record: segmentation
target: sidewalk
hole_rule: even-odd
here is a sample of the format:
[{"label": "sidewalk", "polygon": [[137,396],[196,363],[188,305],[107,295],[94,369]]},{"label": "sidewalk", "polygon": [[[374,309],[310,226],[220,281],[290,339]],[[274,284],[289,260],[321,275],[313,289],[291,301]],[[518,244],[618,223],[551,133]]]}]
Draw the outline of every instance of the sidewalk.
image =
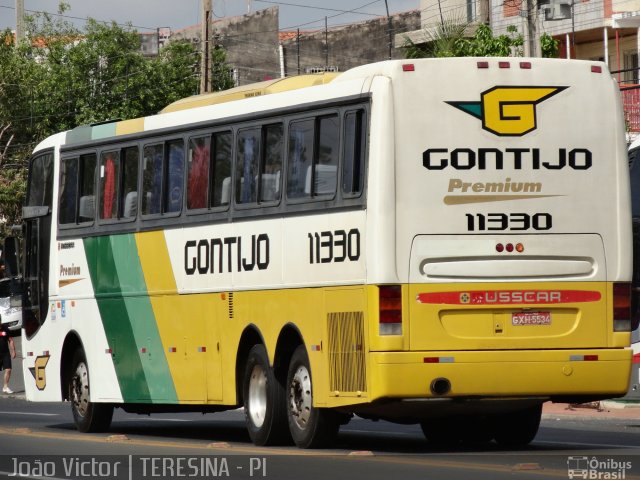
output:
[{"label": "sidewalk", "polygon": [[546,402],[543,407],[543,417],[577,417],[599,419],[636,419],[640,422],[640,402],[605,400],[605,401],[577,405],[573,404]]}]

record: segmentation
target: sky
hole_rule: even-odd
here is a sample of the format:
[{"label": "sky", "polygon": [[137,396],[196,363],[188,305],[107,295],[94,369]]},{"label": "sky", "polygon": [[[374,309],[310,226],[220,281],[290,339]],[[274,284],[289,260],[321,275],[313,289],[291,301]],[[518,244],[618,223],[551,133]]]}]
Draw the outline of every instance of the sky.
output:
[{"label": "sky", "polygon": [[[309,30],[324,28],[326,16],[329,27],[367,20],[386,15],[385,0],[212,0],[214,15],[219,18],[244,14],[279,5],[280,30],[296,29]],[[79,27],[83,25],[83,20],[88,17],[104,21],[115,21],[120,24],[130,23],[141,32],[154,30],[159,27],[168,27],[175,30],[200,23],[200,0],[65,0],[72,7],[64,14]],[[15,30],[15,0],[0,0],[0,29],[10,28]],[[57,12],[58,0],[24,0],[25,10],[27,14],[33,11]],[[420,0],[387,0],[390,14],[413,10],[419,8]]]}]

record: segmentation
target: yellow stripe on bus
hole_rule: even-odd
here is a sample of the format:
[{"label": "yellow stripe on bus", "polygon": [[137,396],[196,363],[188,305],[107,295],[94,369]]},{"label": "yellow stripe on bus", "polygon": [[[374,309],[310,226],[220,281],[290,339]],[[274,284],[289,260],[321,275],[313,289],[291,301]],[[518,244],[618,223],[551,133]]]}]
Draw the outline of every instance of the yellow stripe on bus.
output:
[{"label": "yellow stripe on bus", "polygon": [[177,295],[177,290],[163,231],[139,233],[135,235],[139,255],[150,300],[178,398],[180,403],[204,403],[207,399],[207,387],[203,379],[206,374],[205,363],[207,352],[202,350],[206,341],[202,334],[204,328],[205,312],[211,311],[207,301],[211,301],[211,296],[207,295],[194,296],[190,295],[184,296]]}]

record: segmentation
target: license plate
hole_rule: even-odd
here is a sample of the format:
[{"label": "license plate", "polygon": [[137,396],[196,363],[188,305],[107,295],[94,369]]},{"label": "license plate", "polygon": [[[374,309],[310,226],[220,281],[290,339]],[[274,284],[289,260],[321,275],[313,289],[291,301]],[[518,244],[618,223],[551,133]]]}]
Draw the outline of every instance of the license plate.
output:
[{"label": "license plate", "polygon": [[551,316],[550,312],[536,311],[537,312],[530,311],[532,312],[526,311],[528,312],[512,312],[512,326],[526,326],[549,325],[551,324]]}]

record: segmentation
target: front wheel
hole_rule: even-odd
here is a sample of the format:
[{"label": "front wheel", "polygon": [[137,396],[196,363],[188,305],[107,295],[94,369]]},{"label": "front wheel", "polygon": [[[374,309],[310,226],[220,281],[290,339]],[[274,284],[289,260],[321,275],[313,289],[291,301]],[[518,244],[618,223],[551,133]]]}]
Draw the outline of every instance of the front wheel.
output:
[{"label": "front wheel", "polygon": [[341,418],[339,414],[329,409],[318,408],[313,406],[313,391],[311,370],[307,353],[303,344],[295,350],[290,363],[287,379],[287,408],[289,428],[292,437],[296,445],[301,448],[317,448],[326,446],[334,440],[338,432]]},{"label": "front wheel", "polygon": [[261,446],[288,443],[288,435],[286,419],[284,386],[277,378],[269,364],[267,353],[264,345],[256,345],[249,351],[244,377],[243,390],[244,406],[247,429],[253,444]]},{"label": "front wheel", "polygon": [[113,405],[91,402],[89,369],[84,352],[79,349],[74,355],[74,359],[72,365],[72,370],[68,385],[70,402],[75,425],[78,430],[85,433],[90,432],[103,432],[109,429],[112,420],[113,412]]}]

